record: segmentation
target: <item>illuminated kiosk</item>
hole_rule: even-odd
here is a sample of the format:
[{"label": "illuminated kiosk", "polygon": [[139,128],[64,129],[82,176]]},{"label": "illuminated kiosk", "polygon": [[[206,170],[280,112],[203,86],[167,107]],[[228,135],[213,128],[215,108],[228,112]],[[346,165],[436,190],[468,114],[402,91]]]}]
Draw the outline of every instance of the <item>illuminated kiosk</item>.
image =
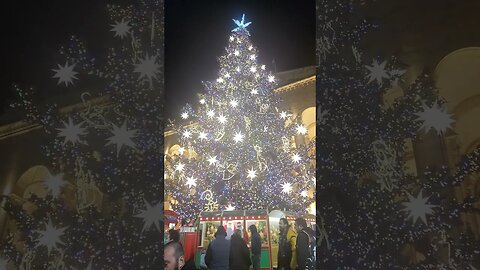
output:
[{"label": "illuminated kiosk", "polygon": [[316,224],[316,217],[311,214],[297,214],[289,212],[278,210],[274,210],[269,213],[270,238],[271,243],[271,247],[272,267],[277,269],[278,265],[278,260],[279,238],[280,231],[279,228],[279,220],[282,218],[286,218],[293,229],[294,227],[294,223],[295,219],[299,217],[303,217],[306,221],[309,227],[315,230]]},{"label": "illuminated kiosk", "polygon": [[229,238],[236,228],[242,230],[242,235],[248,246],[250,249],[250,240],[251,236],[247,229],[252,224],[256,226],[261,238],[262,247],[261,248],[261,256],[260,269],[272,269],[272,259],[270,235],[270,230],[268,210],[235,210],[233,211],[201,212],[198,219],[197,241],[198,245],[195,259],[197,268],[200,264],[200,258],[202,249],[207,250],[209,244],[215,237],[214,235],[217,230],[218,226],[223,225],[227,233],[227,238]]}]

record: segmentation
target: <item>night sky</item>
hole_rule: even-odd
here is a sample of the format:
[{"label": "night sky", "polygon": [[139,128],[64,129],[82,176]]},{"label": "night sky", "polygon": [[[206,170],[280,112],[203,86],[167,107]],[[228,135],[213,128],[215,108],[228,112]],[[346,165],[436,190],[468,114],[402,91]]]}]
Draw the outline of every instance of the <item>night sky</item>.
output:
[{"label": "night sky", "polygon": [[218,71],[218,59],[224,52],[230,34],[235,25],[232,19],[240,19],[244,12],[247,20],[253,22],[248,28],[253,42],[259,50],[259,61],[267,65],[270,70],[275,71],[271,61],[275,59],[277,72],[308,66],[315,65],[315,0],[261,0],[241,1],[219,0],[214,1],[180,0],[166,0],[165,5],[165,57],[166,111],[167,117],[177,117],[179,112],[186,102],[193,104],[196,100],[196,93],[204,91],[201,82],[214,79]]}]

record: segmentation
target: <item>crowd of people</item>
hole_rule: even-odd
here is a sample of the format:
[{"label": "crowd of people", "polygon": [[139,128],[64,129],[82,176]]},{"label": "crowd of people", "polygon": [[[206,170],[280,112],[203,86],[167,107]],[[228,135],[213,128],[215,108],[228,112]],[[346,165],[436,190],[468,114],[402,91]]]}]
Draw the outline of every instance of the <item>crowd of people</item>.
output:
[{"label": "crowd of people", "polygon": [[[215,239],[209,243],[207,250],[202,250],[200,261],[200,269],[205,270],[248,270],[252,264],[254,270],[260,270],[261,252],[261,239],[259,234],[255,225],[251,225],[248,229],[250,233],[250,251],[242,235],[242,231],[238,228],[228,241],[227,234],[223,226],[219,226],[215,234]],[[287,219],[283,218],[279,222],[280,231],[278,257],[278,270],[306,270],[315,269],[315,235],[313,230],[307,226],[305,219],[299,217],[295,221],[294,226],[290,225]],[[180,237],[178,231],[169,230],[169,241],[164,247],[164,269],[169,270],[191,270],[196,269],[193,258],[185,262],[183,247],[179,241]]]}]

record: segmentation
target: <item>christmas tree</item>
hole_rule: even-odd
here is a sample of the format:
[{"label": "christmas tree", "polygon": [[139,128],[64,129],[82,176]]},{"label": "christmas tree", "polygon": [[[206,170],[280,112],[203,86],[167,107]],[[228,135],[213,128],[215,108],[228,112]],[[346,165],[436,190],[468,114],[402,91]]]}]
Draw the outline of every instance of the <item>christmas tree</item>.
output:
[{"label": "christmas tree", "polygon": [[[321,139],[317,141],[319,180],[317,198],[317,212],[321,220],[319,244],[323,246],[319,263],[323,269],[473,269],[479,265],[480,245],[471,234],[460,230],[460,214],[475,210],[471,201],[457,202],[453,196],[453,187],[461,183],[467,176],[478,172],[480,149],[475,150],[463,157],[454,169],[444,166],[433,168],[417,168],[417,173],[407,167],[409,145],[416,140],[442,137],[453,128],[455,116],[446,110],[446,101],[439,96],[433,80],[428,72],[424,72],[411,83],[404,81],[405,70],[396,58],[380,59],[367,57],[361,52],[360,45],[366,33],[377,27],[354,15],[356,6],[352,1],[340,1],[336,3],[322,0],[319,4],[318,36],[317,43],[319,62],[317,76],[317,97]],[[386,97],[391,90],[402,93],[392,102],[386,102]]]},{"label": "christmas tree", "polygon": [[21,99],[14,107],[25,112],[27,121],[41,125],[49,142],[44,147],[46,173],[41,180],[43,188],[27,194],[20,201],[11,196],[4,197],[4,206],[13,222],[9,235],[2,243],[0,269],[11,269],[14,265],[18,269],[152,269],[162,267],[162,245],[163,187],[161,171],[163,167],[162,145],[163,139],[161,66],[163,55],[163,2],[156,0],[145,0],[133,5],[125,7],[110,4],[107,9],[110,16],[111,25],[103,25],[110,30],[109,48],[105,55],[96,58],[88,53],[85,44],[78,38],[72,37],[66,46],[62,46],[54,61],[58,63],[52,67],[52,81],[68,95],[75,95],[78,105],[60,108],[60,104],[44,104],[36,101],[34,88],[16,87]]},{"label": "christmas tree", "polygon": [[268,71],[265,66],[258,63],[258,52],[250,40],[250,35],[247,28],[252,22],[246,22],[244,15],[241,20],[234,20],[236,27],[229,38],[225,53],[219,60],[220,65],[218,77],[215,81],[205,83],[206,94],[199,95],[198,107],[195,111],[189,104],[180,113],[181,119],[172,123],[171,128],[179,135],[179,153],[166,155],[165,178],[165,193],[178,202],[173,205],[173,210],[188,218],[196,218],[200,211],[244,209],[282,209],[304,213],[312,202],[315,183],[313,143],[295,146],[293,142],[295,136],[304,137],[307,131],[298,118],[281,109],[280,99],[274,90],[277,82],[273,74]]}]

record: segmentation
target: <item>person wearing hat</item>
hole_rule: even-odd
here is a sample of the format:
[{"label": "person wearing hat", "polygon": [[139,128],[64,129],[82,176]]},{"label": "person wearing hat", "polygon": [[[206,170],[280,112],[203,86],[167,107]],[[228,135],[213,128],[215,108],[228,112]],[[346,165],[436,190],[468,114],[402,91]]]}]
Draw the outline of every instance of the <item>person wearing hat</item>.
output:
[{"label": "person wearing hat", "polygon": [[223,226],[219,226],[215,234],[215,238],[208,246],[205,258],[205,263],[208,267],[209,270],[229,270],[230,241],[226,239],[227,234]]}]

